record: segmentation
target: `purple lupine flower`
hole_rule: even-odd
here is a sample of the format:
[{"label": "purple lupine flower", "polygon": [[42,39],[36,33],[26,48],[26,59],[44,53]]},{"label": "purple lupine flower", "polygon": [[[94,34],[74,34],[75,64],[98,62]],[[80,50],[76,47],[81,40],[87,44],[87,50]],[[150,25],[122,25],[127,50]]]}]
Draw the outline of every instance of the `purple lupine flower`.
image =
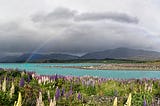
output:
[{"label": "purple lupine flower", "polygon": [[28,76],[28,81],[27,79],[28,83],[31,81],[30,76],[29,74]]},{"label": "purple lupine flower", "polygon": [[69,97],[69,93],[70,92],[66,93],[66,99],[70,98]]},{"label": "purple lupine flower", "polygon": [[54,80],[55,76],[51,75],[53,76],[50,76],[50,80]]},{"label": "purple lupine flower", "polygon": [[55,94],[55,99],[58,100],[60,96],[60,90],[57,86]]},{"label": "purple lupine flower", "polygon": [[55,77],[55,81],[59,80],[58,79],[58,75],[56,73]]},{"label": "purple lupine flower", "polygon": [[79,101],[80,99],[81,101],[81,94],[79,92],[77,97]]},{"label": "purple lupine flower", "polygon": [[19,85],[21,87],[23,87],[25,83],[24,78],[21,78]]},{"label": "purple lupine flower", "polygon": [[70,86],[70,89],[72,89],[72,83]]},{"label": "purple lupine flower", "polygon": [[66,89],[62,88],[61,96],[64,96],[65,90]]},{"label": "purple lupine flower", "polygon": [[144,98],[143,105],[143,106],[147,106],[146,100]]},{"label": "purple lupine flower", "polygon": [[70,89],[69,91],[69,95],[70,97],[73,93],[72,89]]}]

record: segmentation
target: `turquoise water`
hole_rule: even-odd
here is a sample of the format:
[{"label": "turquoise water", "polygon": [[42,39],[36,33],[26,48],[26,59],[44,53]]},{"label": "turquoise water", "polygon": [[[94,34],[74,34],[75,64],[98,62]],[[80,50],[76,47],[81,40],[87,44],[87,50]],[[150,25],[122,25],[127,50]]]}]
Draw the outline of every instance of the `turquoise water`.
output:
[{"label": "turquoise water", "polygon": [[60,63],[42,64],[35,64],[31,63],[19,64],[11,64],[5,63],[7,64],[0,64],[0,68],[17,68],[23,70],[29,71],[33,71],[41,75],[51,75],[55,74],[64,75],[81,76],[87,75],[94,76],[102,77],[107,78],[121,78],[125,79],[132,78],[156,78],[160,79],[160,71],[131,71],[127,70],[123,71],[109,70],[90,70],[80,69],[64,68],[60,68],[50,67],[53,66],[72,66],[91,65],[88,63],[73,63],[75,64],[67,63]]}]

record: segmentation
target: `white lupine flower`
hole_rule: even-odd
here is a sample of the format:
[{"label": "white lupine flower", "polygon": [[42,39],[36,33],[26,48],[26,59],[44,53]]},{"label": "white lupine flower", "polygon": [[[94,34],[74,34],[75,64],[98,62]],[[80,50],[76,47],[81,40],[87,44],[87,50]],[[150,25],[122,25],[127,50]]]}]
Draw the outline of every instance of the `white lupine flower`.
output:
[{"label": "white lupine flower", "polygon": [[4,80],[2,86],[2,91],[5,92],[6,90],[6,77],[4,77]]},{"label": "white lupine flower", "polygon": [[25,74],[25,72],[21,72],[21,76],[22,78]]},{"label": "white lupine flower", "polygon": [[20,91],[18,97],[18,101],[19,102],[15,101],[14,106],[22,106],[22,98],[21,93]]},{"label": "white lupine flower", "polygon": [[49,99],[50,97],[50,91],[48,89],[47,93]]},{"label": "white lupine flower", "polygon": [[152,90],[153,84],[152,84],[148,86],[148,91],[151,92],[152,92]]},{"label": "white lupine flower", "polygon": [[131,98],[132,100],[131,92],[128,97],[127,101],[124,106],[131,106]]},{"label": "white lupine flower", "polygon": [[53,103],[52,99],[51,98],[49,106],[54,106]]},{"label": "white lupine flower", "polygon": [[56,103],[55,96],[53,100],[51,98],[50,105],[48,106],[56,106]]},{"label": "white lupine flower", "polygon": [[38,79],[38,84],[41,84],[42,82],[42,80],[40,79]]},{"label": "white lupine flower", "polygon": [[44,102],[42,100],[42,94],[43,93],[39,92],[39,98],[37,100],[36,106],[44,106]]},{"label": "white lupine flower", "polygon": [[39,100],[42,101],[42,94],[43,93],[39,92]]},{"label": "white lupine flower", "polygon": [[18,100],[17,105],[18,106],[22,106],[22,99],[21,92],[19,92]]},{"label": "white lupine flower", "polygon": [[35,74],[32,74],[32,78],[35,78]]},{"label": "white lupine flower", "polygon": [[46,82],[42,81],[42,84],[45,85],[45,83]]},{"label": "white lupine flower", "polygon": [[15,91],[15,87],[13,81],[12,84],[10,91],[10,96],[12,99],[12,95],[13,95]]},{"label": "white lupine flower", "polygon": [[144,88],[146,92],[148,86],[147,82],[146,84],[145,82],[145,88]]},{"label": "white lupine flower", "polygon": [[113,106],[117,106],[117,97],[115,97],[114,101]]},{"label": "white lupine flower", "polygon": [[17,101],[15,101],[14,104],[14,106],[18,105],[17,104]]}]

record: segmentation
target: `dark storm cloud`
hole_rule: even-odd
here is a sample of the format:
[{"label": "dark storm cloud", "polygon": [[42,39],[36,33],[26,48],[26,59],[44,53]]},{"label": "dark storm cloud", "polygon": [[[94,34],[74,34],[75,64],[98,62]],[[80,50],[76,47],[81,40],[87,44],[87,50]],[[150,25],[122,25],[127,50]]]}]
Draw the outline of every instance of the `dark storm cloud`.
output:
[{"label": "dark storm cloud", "polygon": [[2,24],[0,24],[0,52],[7,53],[15,53],[34,52],[32,51],[41,52],[46,52],[44,53],[53,52],[82,53],[102,50],[119,47],[139,48],[146,49],[160,49],[155,45],[159,45],[160,43],[156,40],[157,38],[148,33],[148,31],[142,28],[138,24],[138,19],[132,16],[130,16],[124,13],[85,13],[81,13],[77,11],[64,8],[58,8],[53,11],[47,14],[35,14],[29,21],[19,22],[19,21]]},{"label": "dark storm cloud", "polygon": [[62,20],[67,20],[74,19],[76,21],[95,21],[106,20],[110,20],[119,22],[132,23],[138,23],[138,21],[139,21],[137,17],[134,17],[124,13],[109,12],[97,13],[93,12],[87,13],[88,12],[84,13],[79,13],[78,11],[67,9],[69,8],[56,8],[54,11],[46,15],[36,15],[33,17],[33,21],[36,22],[41,22],[45,21],[45,22],[49,21],[49,22],[53,21]]},{"label": "dark storm cloud", "polygon": [[34,15],[32,19],[34,22],[45,21],[53,21],[62,20],[66,20],[74,17],[76,13],[76,11],[75,10],[71,10],[67,8],[56,8],[54,11],[48,14],[44,15],[40,14]]},{"label": "dark storm cloud", "polygon": [[18,22],[9,22],[11,23],[6,23],[2,25],[0,25],[0,48],[1,52],[27,52],[33,50],[37,45],[39,41],[40,40],[35,39],[34,37],[37,33],[22,27]]},{"label": "dark storm cloud", "polygon": [[93,21],[106,20],[110,19],[111,20],[120,22],[133,23],[138,23],[138,19],[135,17],[133,17],[123,13],[113,13],[115,12],[111,13],[112,12],[108,13],[110,12],[106,13],[108,12],[104,13],[84,13],[77,16],[76,16],[75,20],[80,21]]}]

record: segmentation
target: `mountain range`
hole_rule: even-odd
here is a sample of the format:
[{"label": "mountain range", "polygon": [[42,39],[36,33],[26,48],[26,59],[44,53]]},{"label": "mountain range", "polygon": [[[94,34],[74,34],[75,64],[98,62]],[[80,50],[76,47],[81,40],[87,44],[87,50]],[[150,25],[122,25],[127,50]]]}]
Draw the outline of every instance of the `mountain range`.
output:
[{"label": "mountain range", "polygon": [[26,53],[19,56],[8,56],[1,58],[0,59],[1,64],[3,62],[7,63],[12,62],[44,62],[52,60],[52,61],[61,60],[61,61],[66,60],[81,60],[96,59],[109,59],[107,58],[114,59],[122,59],[139,60],[159,60],[160,58],[160,52],[144,50],[135,49],[125,48],[118,48],[114,49],[110,49],[102,51],[87,53],[86,54],[82,56],[78,56],[67,54],[57,54],[59,53],[53,54],[41,54],[35,53],[37,54],[30,53]]},{"label": "mountain range", "polygon": [[141,60],[145,60],[160,59],[160,52],[153,51],[143,50],[136,49],[124,48],[118,48],[114,49],[110,49],[108,50],[95,52],[89,53],[86,54],[81,57],[83,59],[103,59],[107,58],[116,59],[126,59]]}]

